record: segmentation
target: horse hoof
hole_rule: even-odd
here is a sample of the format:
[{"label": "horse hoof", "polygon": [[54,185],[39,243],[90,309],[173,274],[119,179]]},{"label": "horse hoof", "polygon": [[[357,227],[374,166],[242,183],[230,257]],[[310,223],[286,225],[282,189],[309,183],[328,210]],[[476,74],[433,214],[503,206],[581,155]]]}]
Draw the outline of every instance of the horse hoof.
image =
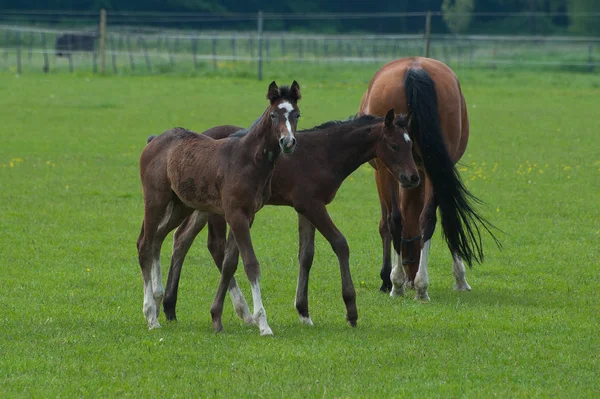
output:
[{"label": "horse hoof", "polygon": [[299,316],[300,320],[302,324],[310,326],[314,326],[314,325],[310,317],[306,316]]},{"label": "horse hoof", "polygon": [[260,334],[262,336],[273,336],[273,333],[271,329],[267,326],[266,328],[261,329]]},{"label": "horse hoof", "polygon": [[390,293],[390,297],[394,298],[395,297],[401,297],[405,296],[405,291],[403,286],[399,288],[393,287]]},{"label": "horse hoof", "polygon": [[380,288],[380,292],[384,293],[388,293],[392,289],[391,284],[389,285],[385,283],[383,283]]},{"label": "horse hoof", "polygon": [[161,326],[158,320],[148,321],[148,329],[151,330],[158,328],[161,328]]},{"label": "horse hoof", "polygon": [[459,285],[455,284],[454,286],[454,290],[459,291],[471,291],[471,287],[467,284],[465,282],[465,285]]},{"label": "horse hoof", "polygon": [[355,319],[353,320],[348,320],[348,322],[352,328],[353,327],[356,328],[357,326],[357,320]]},{"label": "horse hoof", "polygon": [[428,303],[430,300],[430,298],[427,292],[426,292],[422,294],[417,293],[417,294],[414,299],[417,301],[419,301],[422,303]]}]

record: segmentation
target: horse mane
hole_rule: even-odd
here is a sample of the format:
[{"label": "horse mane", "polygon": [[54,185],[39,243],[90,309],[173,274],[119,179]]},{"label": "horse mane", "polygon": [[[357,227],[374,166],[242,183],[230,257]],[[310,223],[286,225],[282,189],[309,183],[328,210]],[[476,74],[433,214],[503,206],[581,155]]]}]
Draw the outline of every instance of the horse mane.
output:
[{"label": "horse mane", "polygon": [[264,114],[263,112],[263,115],[262,115],[253,122],[250,126],[251,127],[241,129],[235,132],[231,135],[228,137],[243,137],[248,134],[248,132],[254,128],[258,123],[261,119]]},{"label": "horse mane", "polygon": [[[354,124],[358,127],[365,126],[384,121],[384,117],[380,117],[372,115],[365,114],[361,115],[352,116],[345,120],[334,120],[323,123],[322,124],[309,129],[301,130],[301,132],[313,132],[325,129],[336,126],[342,126],[350,124]],[[406,128],[408,125],[408,118],[405,114],[400,114],[395,118],[394,123],[395,125],[402,128],[402,127]]]}]

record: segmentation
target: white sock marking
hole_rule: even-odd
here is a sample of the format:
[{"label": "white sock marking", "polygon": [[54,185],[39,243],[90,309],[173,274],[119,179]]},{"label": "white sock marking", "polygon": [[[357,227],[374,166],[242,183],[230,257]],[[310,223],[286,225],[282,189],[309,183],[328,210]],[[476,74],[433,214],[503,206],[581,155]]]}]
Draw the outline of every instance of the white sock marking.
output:
[{"label": "white sock marking", "polygon": [[252,294],[253,298],[254,312],[254,319],[256,323],[259,327],[260,335],[273,335],[272,331],[268,325],[266,317],[266,312],[263,306],[262,301],[259,282],[257,281],[252,283],[251,284]]},{"label": "white sock marking", "polygon": [[417,291],[415,299],[419,299],[423,301],[429,301],[429,297],[427,292],[428,284],[428,271],[427,271],[429,251],[431,243],[430,239],[425,242],[421,251],[419,266],[419,268],[415,278],[414,284]]},{"label": "white sock marking", "polygon": [[453,256],[453,274],[455,278],[455,282],[454,289],[458,291],[469,291],[472,289],[469,285],[466,280],[466,270],[464,264],[461,259],[457,256]]},{"label": "white sock marking", "polygon": [[395,249],[392,249],[392,255],[391,259],[392,267],[390,278],[392,282],[392,289],[390,293],[390,297],[404,296],[405,292],[405,288],[404,286],[406,281],[404,269],[399,260],[401,257],[401,255],[397,253]]}]

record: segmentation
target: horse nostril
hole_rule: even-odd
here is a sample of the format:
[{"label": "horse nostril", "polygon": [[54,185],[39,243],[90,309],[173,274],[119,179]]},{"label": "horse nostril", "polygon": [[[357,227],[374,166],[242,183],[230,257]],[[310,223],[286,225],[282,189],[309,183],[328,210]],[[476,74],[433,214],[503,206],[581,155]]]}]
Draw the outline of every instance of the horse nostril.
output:
[{"label": "horse nostril", "polygon": [[418,183],[420,179],[418,174],[417,176],[416,174],[414,175],[412,175],[410,179],[412,183]]},{"label": "horse nostril", "polygon": [[284,145],[284,137],[282,137],[279,139],[279,143],[282,148]]},{"label": "horse nostril", "polygon": [[293,137],[292,136],[291,146],[295,146],[296,144],[296,139]]}]

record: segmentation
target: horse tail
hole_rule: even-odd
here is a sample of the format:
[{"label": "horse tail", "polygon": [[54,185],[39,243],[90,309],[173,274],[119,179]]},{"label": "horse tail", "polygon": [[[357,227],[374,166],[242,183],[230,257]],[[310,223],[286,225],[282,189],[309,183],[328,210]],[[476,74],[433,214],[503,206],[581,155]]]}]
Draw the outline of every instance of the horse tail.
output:
[{"label": "horse tail", "polygon": [[151,142],[151,141],[158,136],[155,135],[150,135],[147,139],[147,144]]},{"label": "horse tail", "polygon": [[484,259],[481,236],[480,226],[488,232],[500,248],[500,243],[491,231],[495,227],[476,212],[473,203],[482,203],[479,199],[467,190],[447,150],[442,133],[438,111],[437,98],[434,82],[426,70],[409,68],[405,77],[405,91],[409,107],[411,111],[411,130],[417,139],[426,172],[433,185],[435,198],[440,210],[442,231],[445,240],[453,255],[458,255],[471,267],[473,259],[480,264]]}]

